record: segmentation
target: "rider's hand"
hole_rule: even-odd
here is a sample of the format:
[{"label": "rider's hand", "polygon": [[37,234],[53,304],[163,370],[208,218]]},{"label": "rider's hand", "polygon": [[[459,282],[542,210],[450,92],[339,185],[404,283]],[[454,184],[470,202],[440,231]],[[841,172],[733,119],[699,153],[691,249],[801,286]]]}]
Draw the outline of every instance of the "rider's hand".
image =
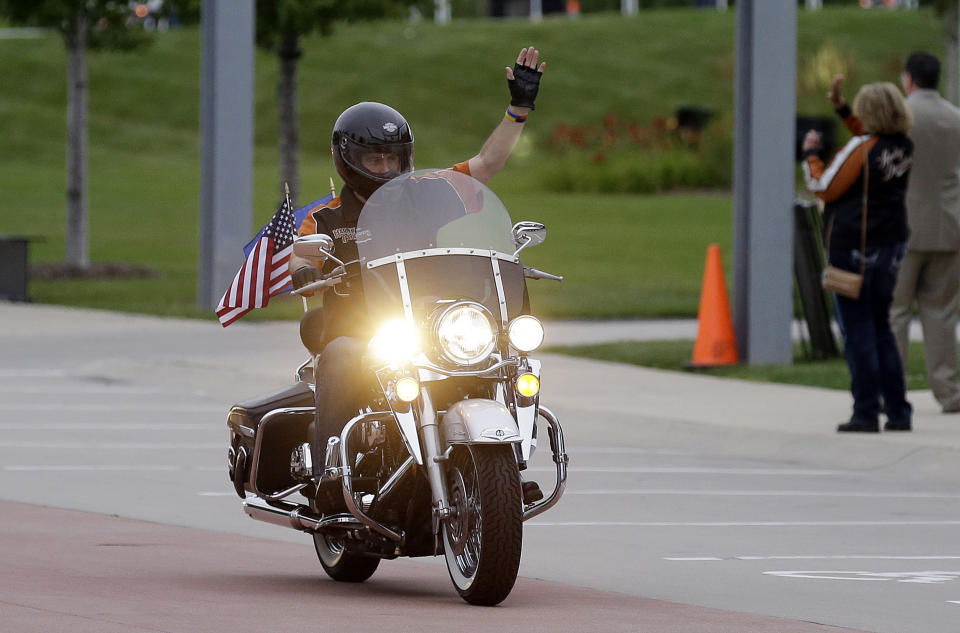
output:
[{"label": "rider's hand", "polygon": [[320,271],[316,268],[312,266],[302,266],[295,271],[292,275],[293,288],[298,289],[320,278]]},{"label": "rider's hand", "polygon": [[839,109],[847,104],[842,94],[842,85],[845,79],[843,75],[838,74],[834,76],[831,82],[830,90],[827,94],[828,99],[835,109]]},{"label": "rider's hand", "polygon": [[510,106],[523,107],[535,110],[534,103],[538,93],[540,80],[546,63],[542,62],[538,69],[537,64],[539,51],[531,46],[521,50],[519,54],[514,68],[506,67],[508,84],[511,96]]},{"label": "rider's hand", "polygon": [[820,149],[820,136],[816,131],[811,129],[806,134],[802,143],[802,151],[807,151],[811,150],[815,151]]}]

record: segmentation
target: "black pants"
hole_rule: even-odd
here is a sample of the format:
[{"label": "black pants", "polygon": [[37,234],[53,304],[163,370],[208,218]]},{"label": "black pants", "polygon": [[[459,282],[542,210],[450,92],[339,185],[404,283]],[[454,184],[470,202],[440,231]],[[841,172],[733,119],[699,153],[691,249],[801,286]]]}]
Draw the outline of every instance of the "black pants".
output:
[{"label": "black pants", "polygon": [[343,427],[358,411],[363,405],[364,387],[367,383],[367,378],[362,371],[362,358],[365,348],[365,342],[359,338],[339,337],[329,342],[320,354],[315,373],[316,385],[316,403],[317,411],[314,421],[310,427],[310,439],[314,462],[314,474],[322,475],[327,441],[330,436],[339,436]]},{"label": "black pants", "polygon": [[[851,375],[851,390],[854,400],[852,421],[875,425],[882,410],[891,421],[903,423],[910,422],[913,409],[906,399],[904,374],[894,336],[890,324],[889,313],[900,264],[905,250],[905,243],[867,249],[865,274],[860,297],[855,300],[836,295],[836,303],[838,320],[843,334],[845,355]],[[859,270],[861,254],[856,250],[830,249],[830,263],[848,270]]]}]

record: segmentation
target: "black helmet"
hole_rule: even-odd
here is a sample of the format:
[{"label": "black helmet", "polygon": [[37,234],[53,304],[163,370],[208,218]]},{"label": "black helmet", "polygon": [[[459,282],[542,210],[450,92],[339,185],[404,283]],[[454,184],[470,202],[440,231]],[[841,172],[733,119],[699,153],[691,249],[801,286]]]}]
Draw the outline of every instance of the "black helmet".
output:
[{"label": "black helmet", "polygon": [[[332,135],[331,147],[337,172],[351,189],[366,198],[384,183],[402,174],[413,170],[413,134],[405,118],[393,108],[377,102],[361,102],[345,110],[336,121]],[[364,156],[378,153],[387,155],[388,160],[382,161],[382,170],[364,166]]]}]

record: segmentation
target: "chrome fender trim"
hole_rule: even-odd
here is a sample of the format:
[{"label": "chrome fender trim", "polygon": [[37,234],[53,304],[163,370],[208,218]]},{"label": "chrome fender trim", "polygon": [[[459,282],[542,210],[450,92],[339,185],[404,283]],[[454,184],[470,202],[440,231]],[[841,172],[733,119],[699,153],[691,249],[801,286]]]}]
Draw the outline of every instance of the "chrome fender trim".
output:
[{"label": "chrome fender trim", "polygon": [[470,399],[457,402],[451,405],[443,416],[441,425],[446,444],[488,444],[515,443],[521,441],[520,431],[508,408],[498,401],[485,399]]}]

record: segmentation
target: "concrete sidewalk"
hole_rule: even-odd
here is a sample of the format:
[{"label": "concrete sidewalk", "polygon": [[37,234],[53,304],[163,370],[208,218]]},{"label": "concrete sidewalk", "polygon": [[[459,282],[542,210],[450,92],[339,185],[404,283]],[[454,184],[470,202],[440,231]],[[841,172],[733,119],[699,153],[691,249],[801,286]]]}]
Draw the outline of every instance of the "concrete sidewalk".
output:
[{"label": "concrete sidewalk", "polygon": [[[919,449],[947,450],[960,471],[960,415],[942,415],[929,390],[909,393],[915,409],[914,432],[881,434],[882,438],[844,438],[842,442],[823,442],[836,439],[835,425],[849,415],[851,403],[849,392],[798,386],[757,383],[544,354],[544,402],[585,420],[608,416],[652,422],[643,426],[643,433],[663,429],[677,444],[697,440],[697,428],[726,429],[744,436],[737,445],[764,440],[763,450],[788,459],[792,451],[805,445],[817,459],[853,460],[863,467],[910,458]],[[297,322],[238,323],[224,329],[215,321],[176,319],[31,304],[0,302],[0,350],[7,372],[35,377],[55,389],[57,376],[82,377],[86,381],[161,385],[168,390],[201,395],[226,408],[239,399],[267,392],[289,383],[297,366],[307,358],[299,342]],[[641,322],[556,322],[546,324],[550,344],[578,343],[629,338],[686,338],[693,321]],[[591,428],[572,424],[566,432],[573,438],[591,441]],[[866,441],[870,450],[850,451],[850,441]]]}]

